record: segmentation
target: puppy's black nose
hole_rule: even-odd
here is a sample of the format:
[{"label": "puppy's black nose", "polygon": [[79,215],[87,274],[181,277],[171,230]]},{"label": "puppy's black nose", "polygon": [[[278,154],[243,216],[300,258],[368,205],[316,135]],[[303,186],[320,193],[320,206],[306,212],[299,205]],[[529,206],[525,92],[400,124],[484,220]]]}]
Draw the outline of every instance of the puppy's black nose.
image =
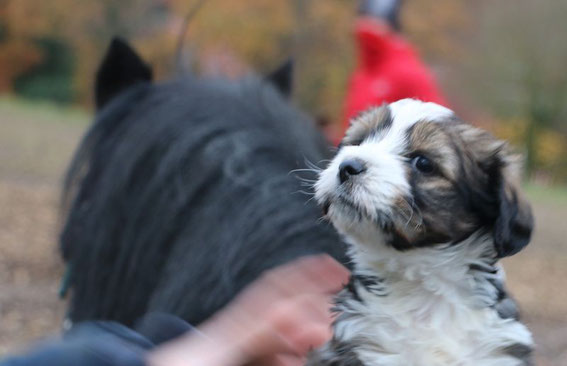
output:
[{"label": "puppy's black nose", "polygon": [[339,177],[341,184],[348,180],[352,176],[360,174],[366,170],[364,163],[358,159],[348,159],[344,161],[339,165]]}]

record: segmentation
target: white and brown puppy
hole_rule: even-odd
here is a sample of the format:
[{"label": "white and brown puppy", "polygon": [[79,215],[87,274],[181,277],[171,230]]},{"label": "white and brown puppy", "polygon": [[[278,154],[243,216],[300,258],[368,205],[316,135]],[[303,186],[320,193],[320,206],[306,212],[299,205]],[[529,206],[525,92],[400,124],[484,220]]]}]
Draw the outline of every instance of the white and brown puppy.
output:
[{"label": "white and brown puppy", "polygon": [[351,281],[337,298],[333,340],[313,354],[308,365],[439,366],[511,366],[531,364],[532,338],[527,328],[519,322],[514,301],[508,297],[503,286],[504,275],[498,259],[516,253],[528,244],[533,224],[530,208],[518,192],[518,159],[508,151],[506,144],[486,132],[463,122],[450,110],[435,104],[406,99],[364,113],[353,121],[335,158],[320,175],[316,185],[316,198],[333,224],[349,244],[349,253],[354,263]]}]

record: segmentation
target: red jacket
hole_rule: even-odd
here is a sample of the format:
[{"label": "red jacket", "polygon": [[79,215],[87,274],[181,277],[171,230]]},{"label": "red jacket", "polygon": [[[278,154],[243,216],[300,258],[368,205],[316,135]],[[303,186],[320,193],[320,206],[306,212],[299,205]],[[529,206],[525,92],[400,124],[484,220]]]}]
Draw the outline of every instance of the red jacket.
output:
[{"label": "red jacket", "polygon": [[406,98],[414,98],[447,106],[447,103],[436,84],[434,78],[410,44],[398,35],[390,31],[384,32],[380,30],[380,25],[371,20],[361,19],[356,25],[356,38],[358,43],[359,57],[358,65],[350,78],[346,100],[346,108],[341,137],[349,125],[351,118],[371,106],[378,106],[385,102],[392,102]]}]

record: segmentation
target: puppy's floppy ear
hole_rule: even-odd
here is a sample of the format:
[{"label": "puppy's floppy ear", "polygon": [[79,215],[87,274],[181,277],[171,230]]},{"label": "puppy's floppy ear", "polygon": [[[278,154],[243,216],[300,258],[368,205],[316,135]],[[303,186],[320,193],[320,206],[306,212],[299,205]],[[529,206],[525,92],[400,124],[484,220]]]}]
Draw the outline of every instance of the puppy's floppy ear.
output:
[{"label": "puppy's floppy ear", "polygon": [[287,60],[275,70],[270,73],[265,79],[272,84],[279,91],[286,97],[290,97],[292,92],[293,82],[293,77],[294,63],[292,58]]},{"label": "puppy's floppy ear", "polygon": [[497,139],[488,132],[460,122],[456,126],[469,154],[477,168],[464,169],[469,171],[469,177],[474,175],[473,171],[479,168],[487,178],[481,186],[486,187],[479,190],[488,191],[484,198],[478,197],[476,204],[480,207],[479,211],[485,221],[493,227],[493,233],[494,245],[499,258],[510,256],[517,253],[527,245],[530,240],[534,222],[530,205],[523,197],[519,189],[521,178],[521,156],[512,153],[506,143]]},{"label": "puppy's floppy ear", "polygon": [[495,248],[500,258],[516,254],[528,244],[530,240],[534,222],[530,205],[523,197],[517,186],[516,179],[517,173],[513,171],[516,167],[517,163],[513,161],[514,157],[510,156],[508,152],[501,151],[499,158],[501,162],[501,166],[495,178],[496,188],[495,186],[498,213],[494,225],[493,231]]},{"label": "puppy's floppy ear", "polygon": [[96,74],[95,89],[95,99],[97,111],[99,110],[108,102],[120,93],[129,87],[139,82],[148,82],[152,80],[152,70],[136,53],[125,41],[119,38],[114,38],[111,43],[103,60]]}]

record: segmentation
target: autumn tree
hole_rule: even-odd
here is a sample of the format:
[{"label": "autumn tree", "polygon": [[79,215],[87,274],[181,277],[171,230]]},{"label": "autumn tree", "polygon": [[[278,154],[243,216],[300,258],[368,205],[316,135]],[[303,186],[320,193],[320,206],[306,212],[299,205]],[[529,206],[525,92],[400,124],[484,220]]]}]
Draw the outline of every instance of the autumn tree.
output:
[{"label": "autumn tree", "polygon": [[[496,2],[485,0],[478,2],[473,16],[476,24],[475,30],[464,41],[467,52],[461,65],[456,70],[453,88],[465,89],[469,98],[480,108],[486,109],[498,118],[515,121],[515,129],[522,132],[521,144],[525,149],[527,157],[526,166],[528,175],[535,173],[537,168],[552,168],[546,162],[551,157],[544,154],[561,151],[565,152],[564,146],[567,127],[564,121],[567,117],[567,74],[564,69],[567,58],[567,43],[564,38],[567,33],[567,24],[564,19],[567,15],[567,3],[553,0],[532,1],[528,0],[503,0]],[[555,166],[564,165],[565,159],[560,153],[556,153]],[[555,144],[554,149],[542,148],[542,140],[548,141],[544,145]],[[550,135],[548,131],[554,131],[556,136]]]}]

